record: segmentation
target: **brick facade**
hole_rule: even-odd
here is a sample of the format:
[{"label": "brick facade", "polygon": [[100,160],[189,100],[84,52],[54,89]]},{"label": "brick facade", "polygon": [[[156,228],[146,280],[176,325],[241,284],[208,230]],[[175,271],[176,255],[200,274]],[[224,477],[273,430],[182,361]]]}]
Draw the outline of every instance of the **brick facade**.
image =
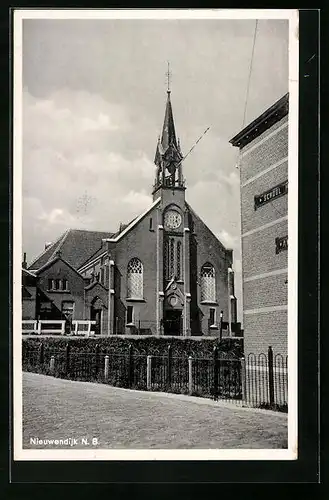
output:
[{"label": "brick facade", "polygon": [[285,238],[288,234],[288,223],[287,216],[288,204],[286,184],[288,180],[288,96],[287,94],[230,141],[234,146],[238,146],[240,150],[241,214],[244,326],[244,343],[245,355],[265,353],[270,345],[273,349],[274,355],[279,354],[286,356],[287,352],[287,272],[288,262],[286,244],[278,248],[277,238]]}]

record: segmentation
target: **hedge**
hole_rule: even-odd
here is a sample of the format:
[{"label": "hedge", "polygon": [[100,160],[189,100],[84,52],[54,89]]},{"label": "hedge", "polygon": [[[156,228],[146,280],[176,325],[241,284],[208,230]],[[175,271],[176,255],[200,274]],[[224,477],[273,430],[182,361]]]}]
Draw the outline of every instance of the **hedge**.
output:
[{"label": "hedge", "polygon": [[41,341],[46,349],[55,350],[64,350],[69,342],[71,352],[94,352],[97,343],[98,344],[100,353],[124,354],[128,351],[129,345],[132,345],[133,351],[137,354],[160,356],[165,355],[168,351],[169,344],[172,350],[172,356],[192,356],[200,358],[207,358],[211,357],[214,347],[217,346],[219,356],[223,358],[240,358],[243,354],[243,339],[223,338],[220,342],[219,338],[209,339],[178,338],[152,337],[137,338],[121,337],[94,337],[90,338],[54,337],[49,337],[43,337],[23,338],[23,348],[38,348]]}]

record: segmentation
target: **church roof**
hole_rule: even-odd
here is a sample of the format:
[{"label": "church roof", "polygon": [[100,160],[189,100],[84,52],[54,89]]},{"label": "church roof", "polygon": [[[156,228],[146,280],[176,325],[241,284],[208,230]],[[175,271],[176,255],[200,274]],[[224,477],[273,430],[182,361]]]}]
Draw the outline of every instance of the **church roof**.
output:
[{"label": "church roof", "polygon": [[147,215],[148,215],[151,210],[160,203],[161,199],[161,197],[159,197],[142,213],[131,221],[122,231],[114,234],[110,237],[108,237],[109,241],[114,242],[118,242],[124,236],[134,227]]},{"label": "church roof", "polygon": [[77,269],[92,255],[96,253],[102,246],[102,239],[112,237],[113,233],[97,231],[80,230],[74,229],[69,229],[63,234],[52,244],[43,251],[29,266],[29,270],[37,270],[47,264],[54,259],[58,251],[60,251],[62,258],[74,268]]},{"label": "church roof", "polygon": [[91,262],[92,262],[102,255],[107,253],[106,249],[102,246],[94,253],[88,257],[86,261],[82,262],[80,266],[79,265],[79,270],[80,270],[86,266]]}]

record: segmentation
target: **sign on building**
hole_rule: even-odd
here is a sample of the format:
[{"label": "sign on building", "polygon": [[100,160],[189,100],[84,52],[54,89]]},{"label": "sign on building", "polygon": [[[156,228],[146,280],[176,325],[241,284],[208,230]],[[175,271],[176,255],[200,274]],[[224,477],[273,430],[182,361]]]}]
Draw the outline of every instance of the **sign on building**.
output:
[{"label": "sign on building", "polygon": [[265,204],[277,198],[286,194],[287,194],[288,190],[288,181],[286,181],[282,183],[261,194],[254,197],[254,209],[256,210]]},{"label": "sign on building", "polygon": [[279,237],[275,239],[276,250],[276,254],[277,254],[284,250],[287,250],[288,246],[288,237],[287,235],[283,237]]}]

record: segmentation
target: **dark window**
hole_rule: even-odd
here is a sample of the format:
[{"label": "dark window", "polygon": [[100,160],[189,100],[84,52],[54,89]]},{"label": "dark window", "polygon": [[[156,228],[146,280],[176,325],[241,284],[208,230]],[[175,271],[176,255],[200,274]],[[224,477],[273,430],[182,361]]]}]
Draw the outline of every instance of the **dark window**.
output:
[{"label": "dark window", "polygon": [[68,281],[67,279],[63,279],[62,283],[63,285],[63,289],[64,291],[68,291]]},{"label": "dark window", "polygon": [[216,321],[216,312],[215,308],[210,308],[209,312],[210,314],[210,325],[215,325]]},{"label": "dark window", "polygon": [[53,281],[52,279],[48,279],[48,290],[52,290],[53,286]]},{"label": "dark window", "polygon": [[103,285],[104,283],[104,269],[102,266],[101,271],[101,275],[100,280]]},{"label": "dark window", "polygon": [[41,302],[40,307],[40,312],[42,313],[47,312],[51,312],[52,307],[51,302]]},{"label": "dark window", "polygon": [[72,317],[74,312],[74,302],[72,301],[63,301],[62,304],[62,313],[67,317]]},{"label": "dark window", "polygon": [[181,241],[178,241],[177,244],[177,263],[176,261],[177,267],[177,279],[180,280],[181,278],[181,244],[182,246]]},{"label": "dark window", "polygon": [[170,278],[169,265],[169,241],[168,239],[165,243],[165,248],[164,252],[165,254],[164,256],[165,278],[168,279]]},{"label": "dark window", "polygon": [[170,258],[169,271],[169,279],[173,277],[175,273],[175,260],[174,239],[171,239],[170,242],[170,253],[169,260]]},{"label": "dark window", "polygon": [[149,230],[152,231],[153,229],[153,220],[154,219],[150,218],[149,223]]},{"label": "dark window", "polygon": [[57,279],[55,281],[55,290],[59,290],[60,288],[60,281],[61,280]]},{"label": "dark window", "polygon": [[127,309],[127,323],[129,324],[133,323],[133,306],[128,306]]},{"label": "dark window", "polygon": [[105,285],[108,286],[109,284],[109,263],[106,267],[105,274],[105,281],[106,279]]}]

